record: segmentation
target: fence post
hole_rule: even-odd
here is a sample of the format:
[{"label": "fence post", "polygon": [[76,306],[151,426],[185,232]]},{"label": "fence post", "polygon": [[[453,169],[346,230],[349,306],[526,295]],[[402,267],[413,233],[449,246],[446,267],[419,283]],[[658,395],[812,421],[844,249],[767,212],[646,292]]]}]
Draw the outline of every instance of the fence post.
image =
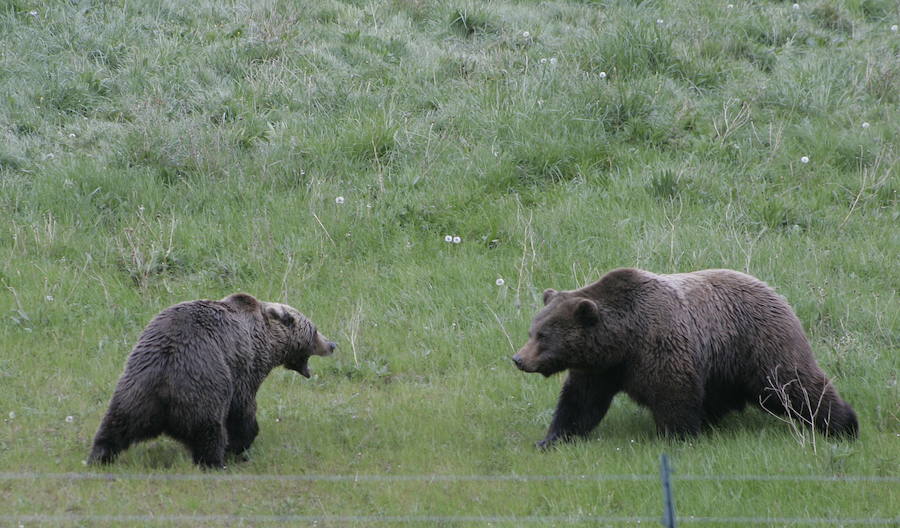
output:
[{"label": "fence post", "polygon": [[669,460],[667,454],[663,453],[661,455],[660,467],[661,477],[663,487],[664,501],[664,509],[662,521],[663,528],[676,528],[676,520],[670,478],[670,473]]}]

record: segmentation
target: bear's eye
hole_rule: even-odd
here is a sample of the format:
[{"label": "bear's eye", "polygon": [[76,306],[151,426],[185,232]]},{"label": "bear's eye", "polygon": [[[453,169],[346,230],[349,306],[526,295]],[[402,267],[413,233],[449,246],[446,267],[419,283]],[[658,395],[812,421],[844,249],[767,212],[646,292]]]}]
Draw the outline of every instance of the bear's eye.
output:
[{"label": "bear's eye", "polygon": [[542,331],[540,331],[536,333],[536,339],[540,340],[546,338],[546,333]]}]

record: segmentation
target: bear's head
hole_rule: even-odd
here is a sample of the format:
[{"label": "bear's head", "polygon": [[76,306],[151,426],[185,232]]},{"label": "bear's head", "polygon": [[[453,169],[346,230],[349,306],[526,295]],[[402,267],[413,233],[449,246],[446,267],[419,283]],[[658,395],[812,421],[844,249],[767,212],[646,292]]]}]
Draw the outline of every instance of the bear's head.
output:
[{"label": "bear's head", "polygon": [[574,292],[559,292],[549,289],[544,292],[544,307],[534,318],[529,331],[529,339],[525,344],[511,359],[520,370],[527,372],[536,372],[549,376],[569,368],[585,368],[597,366],[596,350],[598,333],[603,331],[602,326],[603,308],[594,300],[581,296]]},{"label": "bear's head", "polygon": [[337,345],[321,334],[310,320],[297,310],[291,306],[279,303],[262,302],[262,312],[271,323],[269,328],[274,335],[276,341],[284,350],[284,357],[283,366],[299,373],[305,377],[309,378],[308,358],[313,355],[327,356],[332,354]]}]

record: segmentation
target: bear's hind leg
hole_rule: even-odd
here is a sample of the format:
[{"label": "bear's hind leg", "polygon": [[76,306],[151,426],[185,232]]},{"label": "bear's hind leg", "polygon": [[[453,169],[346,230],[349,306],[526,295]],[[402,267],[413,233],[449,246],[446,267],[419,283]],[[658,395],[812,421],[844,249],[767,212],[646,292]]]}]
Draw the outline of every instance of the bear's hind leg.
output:
[{"label": "bear's hind leg", "polygon": [[162,431],[162,425],[160,411],[154,400],[150,399],[129,405],[123,403],[118,391],[114,396],[97,432],[94,439],[92,449],[86,463],[91,465],[112,463],[120,453],[136,442],[158,436]]},{"label": "bear's hind leg", "polygon": [[792,378],[785,381],[772,376],[769,381],[769,385],[762,390],[759,405],[765,411],[799,421],[802,426],[808,428],[812,426],[820,433],[826,436],[834,436],[854,438],[858,435],[858,420],[851,406],[842,400],[823,372],[819,371],[811,374],[795,371]]}]

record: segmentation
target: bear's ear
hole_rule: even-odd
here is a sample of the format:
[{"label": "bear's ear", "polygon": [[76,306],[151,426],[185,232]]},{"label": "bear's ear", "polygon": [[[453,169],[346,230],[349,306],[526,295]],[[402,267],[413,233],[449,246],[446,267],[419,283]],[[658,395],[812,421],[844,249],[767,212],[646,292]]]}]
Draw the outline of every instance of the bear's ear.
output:
[{"label": "bear's ear", "polygon": [[556,290],[552,289],[546,289],[543,293],[543,301],[545,306],[549,303],[552,298],[558,293]]},{"label": "bear's ear", "polygon": [[221,302],[228,303],[237,308],[248,311],[253,311],[259,309],[259,301],[251,295],[244,293],[235,293],[221,300]]},{"label": "bear's ear", "polygon": [[577,320],[586,325],[591,325],[595,323],[599,320],[599,309],[596,303],[589,299],[580,299],[576,305],[574,314]]},{"label": "bear's ear", "polygon": [[280,322],[286,326],[289,327],[293,326],[294,322],[293,315],[281,305],[276,303],[271,303],[266,305],[264,312],[267,317]]}]

